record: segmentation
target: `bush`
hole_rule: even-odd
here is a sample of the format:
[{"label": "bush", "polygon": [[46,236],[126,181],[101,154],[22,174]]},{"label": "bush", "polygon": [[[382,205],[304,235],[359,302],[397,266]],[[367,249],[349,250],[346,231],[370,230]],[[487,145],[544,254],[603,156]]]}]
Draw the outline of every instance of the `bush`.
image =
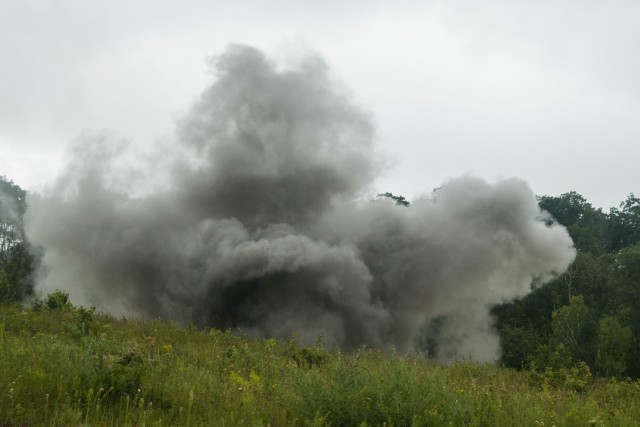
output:
[{"label": "bush", "polygon": [[50,310],[61,310],[71,308],[73,307],[69,299],[69,294],[66,292],[60,290],[56,290],[53,294],[48,294],[46,305]]},{"label": "bush", "polygon": [[142,377],[146,368],[144,359],[138,351],[132,350],[117,354],[106,355],[99,359],[95,366],[95,376],[92,381],[95,389],[103,388],[106,392],[106,395],[110,400],[117,401],[122,397],[127,395],[132,396],[142,387]]},{"label": "bush", "polygon": [[558,389],[565,389],[580,392],[585,392],[592,381],[592,374],[588,365],[584,361],[579,361],[569,368],[564,367],[555,369],[546,366],[544,371],[540,372],[536,370],[535,364],[531,364],[528,374],[533,383],[544,387],[550,385]]}]

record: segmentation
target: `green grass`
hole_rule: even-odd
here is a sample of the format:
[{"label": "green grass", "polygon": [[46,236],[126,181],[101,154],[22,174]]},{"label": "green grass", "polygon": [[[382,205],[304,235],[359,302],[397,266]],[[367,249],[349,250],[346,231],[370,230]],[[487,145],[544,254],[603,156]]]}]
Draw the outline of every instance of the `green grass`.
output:
[{"label": "green grass", "polygon": [[40,304],[37,311],[16,306],[0,307],[0,425],[136,425],[203,425],[342,426],[361,425],[416,426],[425,425],[530,426],[575,425],[633,426],[640,420],[640,382],[594,379],[580,369],[559,373],[518,372],[510,369],[466,363],[442,365],[426,360],[387,354],[365,348],[350,354],[326,349],[320,345],[301,347],[294,342],[270,339],[252,340],[217,330],[205,331],[178,327],[167,321],[142,321],[118,319],[67,306],[49,308]]}]

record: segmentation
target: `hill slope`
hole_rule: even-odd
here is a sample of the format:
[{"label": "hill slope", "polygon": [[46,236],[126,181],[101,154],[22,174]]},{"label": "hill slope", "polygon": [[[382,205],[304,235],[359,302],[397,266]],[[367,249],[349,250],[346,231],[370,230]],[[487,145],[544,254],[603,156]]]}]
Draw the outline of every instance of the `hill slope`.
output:
[{"label": "hill slope", "polygon": [[326,349],[321,344],[302,348],[293,341],[251,340],[226,332],[179,328],[169,322],[117,319],[70,306],[62,293],[30,309],[14,306],[0,307],[0,425],[369,425],[544,425],[633,425],[640,417],[640,382],[593,380],[587,368],[541,374],[462,362],[444,366],[420,358],[402,357],[365,349],[350,354]]}]

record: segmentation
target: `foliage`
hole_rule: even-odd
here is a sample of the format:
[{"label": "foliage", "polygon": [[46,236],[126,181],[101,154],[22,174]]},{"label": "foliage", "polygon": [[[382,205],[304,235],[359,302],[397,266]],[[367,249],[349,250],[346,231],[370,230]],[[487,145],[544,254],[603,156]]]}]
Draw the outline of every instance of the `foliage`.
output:
[{"label": "foliage", "polygon": [[383,198],[388,198],[394,201],[395,204],[407,207],[410,206],[410,203],[404,196],[400,195],[397,196],[390,192],[385,192],[387,193],[381,193],[377,194],[377,197],[380,198],[385,197]]},{"label": "foliage", "polygon": [[574,191],[563,194],[559,197],[543,196],[538,199],[540,208],[550,213],[553,219],[568,228],[575,245],[578,250],[599,254],[605,252],[610,245],[608,238],[608,219],[601,209],[594,208],[584,197]]},{"label": "foliage", "polygon": [[0,176],[0,261],[5,262],[9,255],[11,248],[24,242],[24,235],[22,223],[22,218],[26,210],[26,192],[11,181],[6,180],[6,178]]},{"label": "foliage", "polygon": [[14,290],[4,270],[0,268],[0,301],[2,302],[13,301],[15,298],[14,294]]},{"label": "foliage", "polygon": [[32,292],[32,275],[35,261],[25,237],[23,219],[27,206],[26,197],[27,193],[17,185],[0,175],[0,303],[19,301]]},{"label": "foliage", "polygon": [[626,371],[626,359],[632,343],[632,334],[630,326],[622,326],[614,317],[606,316],[600,319],[597,337],[597,353],[595,361],[595,366],[601,375],[611,377],[619,377]]},{"label": "foliage", "polygon": [[[460,362],[445,366],[426,359],[399,356],[366,349],[348,353],[325,348],[320,341],[313,346],[298,346],[294,340],[250,340],[227,331],[181,328],[167,321],[146,321],[118,319],[91,312],[91,322],[85,334],[76,333],[85,309],[63,303],[52,308],[44,303],[39,310],[10,305],[0,308],[0,425],[123,425],[311,425],[315,426],[346,425],[471,425],[585,425],[589,424],[631,426],[640,418],[640,383],[636,381],[605,381],[594,379],[585,363],[561,369],[515,371],[511,369]],[[64,301],[60,293],[45,300]]]},{"label": "foliage", "polygon": [[[606,212],[594,207],[580,194],[571,191],[557,197],[543,196],[538,198],[539,206],[548,213],[544,217],[548,226],[556,222],[566,227],[577,250],[576,259],[567,271],[543,286],[534,285],[531,292],[524,297],[492,308],[503,351],[501,361],[504,366],[524,370],[534,369],[542,375],[549,371],[566,380],[566,373],[584,364],[595,375],[618,378],[640,378],[640,199],[632,193],[619,206]],[[27,208],[27,193],[12,181],[0,176],[0,305],[25,301],[33,292],[33,276],[38,260],[37,252],[25,238],[23,218]],[[110,398],[127,394],[133,400],[132,389],[123,385],[140,383],[149,363],[136,349],[128,348],[119,353],[113,351],[95,370],[103,375],[98,382],[108,386]],[[56,291],[44,300],[32,298],[33,310],[58,319],[65,324],[64,334],[77,340],[91,337],[96,327],[94,308],[89,309],[73,307],[66,292]],[[331,357],[321,345],[299,348],[290,343],[286,359],[301,369],[326,369]],[[416,341],[417,348],[427,356],[435,356],[446,318],[440,317],[425,325],[423,333]],[[404,197],[388,192],[376,196],[391,199],[395,204],[407,207],[411,203]],[[236,378],[252,378],[238,372]],[[320,421],[325,419],[325,413],[318,415]]]},{"label": "foliage", "polygon": [[567,369],[582,361],[598,376],[640,378],[640,199],[631,194],[620,206],[605,213],[589,204],[579,193],[571,192],[558,197],[544,196],[539,198],[539,206],[552,215],[547,221],[548,226],[557,221],[566,227],[574,242],[577,252],[576,259],[567,271],[544,286],[536,287],[526,297],[494,307],[492,312],[496,319],[496,328],[500,334],[503,350],[502,363],[506,366],[522,369],[533,364],[540,373],[547,369]]},{"label": "foliage", "polygon": [[60,310],[72,307],[71,303],[69,299],[69,294],[63,291],[58,290],[53,293],[47,296],[46,306],[51,310]]},{"label": "foliage", "polygon": [[563,306],[552,313],[552,334],[549,341],[551,345],[556,347],[562,345],[572,363],[591,359],[589,352],[591,338],[594,336],[594,320],[590,309],[585,305],[583,295],[573,296],[570,305]]},{"label": "foliage", "polygon": [[640,198],[636,197],[631,193],[625,201],[620,204],[619,209],[612,208],[609,215],[611,222],[610,228],[611,230],[611,247],[614,252],[623,248],[640,242]]}]

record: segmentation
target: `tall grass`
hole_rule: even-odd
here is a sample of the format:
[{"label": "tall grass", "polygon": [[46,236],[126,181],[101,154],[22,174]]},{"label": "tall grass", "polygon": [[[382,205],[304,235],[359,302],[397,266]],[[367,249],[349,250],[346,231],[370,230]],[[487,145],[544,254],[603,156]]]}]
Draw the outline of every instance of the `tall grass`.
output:
[{"label": "tall grass", "polygon": [[444,366],[422,359],[401,356],[364,349],[349,354],[325,348],[320,344],[300,348],[293,340],[251,340],[219,330],[204,331],[178,327],[166,320],[142,321],[118,319],[67,306],[51,308],[41,305],[37,310],[0,306],[0,425],[135,425],[234,426],[238,425],[309,426],[379,425],[396,426],[445,425],[538,425],[636,425],[640,417],[640,386],[639,382],[594,380],[583,372],[549,373],[522,372],[465,362]]}]

